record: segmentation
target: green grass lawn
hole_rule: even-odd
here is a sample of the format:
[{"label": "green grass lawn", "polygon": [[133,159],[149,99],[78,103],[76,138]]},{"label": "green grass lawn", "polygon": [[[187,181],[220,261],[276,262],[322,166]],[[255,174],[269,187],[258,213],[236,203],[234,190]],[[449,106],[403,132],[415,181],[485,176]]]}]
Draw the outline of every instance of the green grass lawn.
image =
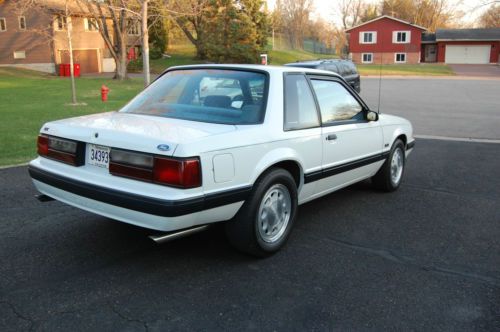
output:
[{"label": "green grass lawn", "polygon": [[[174,66],[194,64],[203,63],[203,62],[195,58],[195,47],[191,44],[182,44],[171,47],[167,52],[169,57],[158,59],[150,59],[150,72],[154,74],[159,74],[168,68]],[[128,67],[130,72],[142,72],[142,62],[139,58],[139,60],[132,62]]]},{"label": "green grass lawn", "polygon": [[270,50],[268,56],[270,65],[280,65],[301,60],[309,60],[329,58],[335,58],[336,56],[321,54],[317,54],[305,51],[295,50],[280,51],[276,50],[274,51]]},{"label": "green grass lawn", "polygon": [[442,64],[414,64],[416,65],[402,64],[381,65],[371,64],[369,65],[365,64],[361,64],[356,66],[357,67],[361,75],[380,75],[381,72],[383,76],[384,75],[423,76],[437,76],[456,75],[449,66]]},{"label": "green grass lawn", "polygon": [[[168,51],[166,52],[170,57],[159,59],[151,59],[150,62],[151,73],[158,74],[164,71],[169,67],[174,66],[205,63],[204,62],[195,58],[196,51],[194,45],[187,43],[180,43],[169,47]],[[310,60],[322,58],[331,58],[336,57],[331,55],[317,54],[301,50],[278,50],[274,51],[270,49],[268,51],[268,56],[269,64],[274,65],[281,65],[286,63],[295,62],[299,60]],[[142,62],[140,59],[129,64],[129,72],[142,72]]]},{"label": "green grass lawn", "polygon": [[[23,163],[28,161],[36,156],[36,138],[39,130],[46,121],[101,112],[117,110],[128,101],[142,89],[143,83],[141,79],[133,79],[122,82],[118,82],[111,79],[91,78],[80,78],[76,79],[78,102],[88,104],[84,106],[70,106],[71,98],[70,79],[41,74],[32,71],[6,68],[0,68],[0,114],[2,119],[0,123],[0,166]],[[103,104],[100,99],[100,87],[104,84],[110,88],[109,101]]]}]

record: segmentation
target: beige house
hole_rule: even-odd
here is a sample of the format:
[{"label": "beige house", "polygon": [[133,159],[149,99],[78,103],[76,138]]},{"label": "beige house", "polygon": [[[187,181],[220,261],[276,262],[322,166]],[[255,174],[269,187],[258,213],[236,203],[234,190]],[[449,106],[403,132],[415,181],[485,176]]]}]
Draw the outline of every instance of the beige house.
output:
[{"label": "beige house", "polygon": [[[31,9],[20,13],[15,4],[15,0],[0,0],[0,66],[15,66],[52,73],[56,73],[60,64],[69,62],[69,57],[67,33],[67,20],[71,20],[73,29],[72,34],[72,39],[74,62],[80,64],[81,72],[86,73],[114,72],[115,68],[115,62],[97,28],[97,24],[79,8],[71,8],[72,16],[67,18],[61,15],[64,11],[64,0],[39,0],[46,5],[46,10],[35,10]],[[139,24],[131,24],[129,30],[131,45],[129,49],[129,58],[135,58],[139,51],[137,44],[139,40]],[[107,24],[112,29],[112,23]]]}]

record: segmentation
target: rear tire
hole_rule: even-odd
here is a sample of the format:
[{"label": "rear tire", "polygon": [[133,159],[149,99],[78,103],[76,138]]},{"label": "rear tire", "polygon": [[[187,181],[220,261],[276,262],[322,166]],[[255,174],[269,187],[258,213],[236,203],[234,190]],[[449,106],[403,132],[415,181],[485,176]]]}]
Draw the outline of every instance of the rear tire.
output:
[{"label": "rear tire", "polygon": [[234,219],[225,223],[226,234],[229,241],[233,246],[239,250],[252,255],[260,257],[265,257],[271,255],[279,250],[286,243],[296,217],[298,202],[297,188],[294,180],[290,173],[282,169],[277,168],[273,168],[260,177],[255,184],[252,192]]},{"label": "rear tire", "polygon": [[375,188],[383,191],[390,192],[397,190],[401,184],[404,173],[406,160],[405,157],[405,146],[402,140],[397,139],[394,143],[391,149],[389,156],[375,176],[372,177],[372,182]]}]

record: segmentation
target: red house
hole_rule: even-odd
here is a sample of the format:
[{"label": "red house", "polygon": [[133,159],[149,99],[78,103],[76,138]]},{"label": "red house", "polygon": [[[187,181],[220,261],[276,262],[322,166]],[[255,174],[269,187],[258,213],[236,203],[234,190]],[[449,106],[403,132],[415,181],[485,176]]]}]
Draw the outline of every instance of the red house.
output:
[{"label": "red house", "polygon": [[500,28],[474,29],[437,29],[436,33],[428,33],[425,28],[404,21],[390,16],[385,15],[346,30],[350,46],[350,55],[355,63],[366,63],[385,64],[402,63],[415,64],[421,62],[435,62],[451,64],[479,64],[500,63]]},{"label": "red house", "polygon": [[348,35],[350,54],[355,63],[379,63],[387,64],[402,63],[415,64],[420,62],[421,56],[421,48],[422,32],[427,29],[390,16],[385,15],[346,30]]}]

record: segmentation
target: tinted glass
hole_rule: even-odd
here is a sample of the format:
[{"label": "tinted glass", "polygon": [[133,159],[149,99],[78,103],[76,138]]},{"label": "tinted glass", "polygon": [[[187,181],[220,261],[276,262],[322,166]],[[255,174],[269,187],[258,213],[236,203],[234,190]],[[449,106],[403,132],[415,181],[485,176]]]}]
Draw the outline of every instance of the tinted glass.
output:
[{"label": "tinted glass", "polygon": [[348,92],[344,86],[339,83],[334,81],[312,80],[312,84],[318,100],[323,124],[331,123],[335,121],[357,119],[362,115],[362,107],[356,99]]},{"label": "tinted glass", "polygon": [[314,64],[300,63],[288,63],[290,64],[285,64],[285,66],[295,67],[310,68],[315,69],[313,68],[318,68],[319,66],[318,64]]},{"label": "tinted glass", "polygon": [[309,128],[319,126],[319,121],[314,98],[306,78],[302,75],[287,75],[285,78],[285,105],[284,126],[285,130]]},{"label": "tinted glass", "polygon": [[203,122],[227,124],[253,124],[262,122],[265,110],[264,100],[267,93],[267,80],[266,75],[254,72],[214,69],[192,69],[188,70],[177,70],[168,72],[142,92],[119,112],[133,113]]},{"label": "tinted glass", "polygon": [[333,72],[341,74],[340,70],[339,70],[337,65],[332,63],[333,64],[328,64],[328,70],[332,71]]},{"label": "tinted glass", "polygon": [[350,67],[352,75],[353,74],[357,74],[357,69],[355,65],[351,62],[346,62],[349,67]]}]

